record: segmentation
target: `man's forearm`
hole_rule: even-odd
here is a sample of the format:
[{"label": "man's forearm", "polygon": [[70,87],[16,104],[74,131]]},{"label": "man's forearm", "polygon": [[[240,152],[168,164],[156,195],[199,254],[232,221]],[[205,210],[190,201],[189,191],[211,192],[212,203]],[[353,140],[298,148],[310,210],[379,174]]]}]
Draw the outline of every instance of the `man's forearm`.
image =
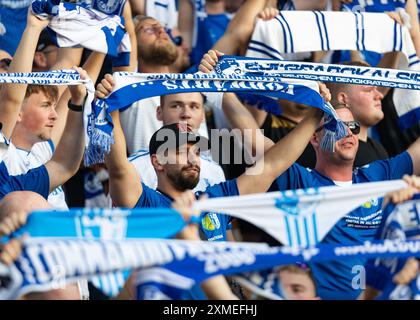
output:
[{"label": "man's forearm", "polygon": [[252,138],[250,142],[247,138],[245,142],[246,144],[245,146],[248,151],[252,151],[252,154],[255,154],[257,150],[257,143],[263,141],[264,141],[264,152],[271,148],[274,144],[272,140],[264,136],[254,118],[250,112],[241,102],[234,93],[224,93],[223,102],[222,106],[224,113],[232,127],[241,130],[243,137],[246,130],[252,130]]},{"label": "man's forearm", "polygon": [[273,146],[264,156],[264,164],[270,171],[273,177],[275,178],[280,175],[298,159],[305,149],[315,131],[319,125],[323,113],[320,109],[312,108],[305,117],[292,131]]},{"label": "man's forearm", "polygon": [[[2,132],[6,137],[10,138],[18,116],[20,108],[25,96],[27,85],[25,84],[3,84],[1,89],[0,102],[0,121],[3,125]],[[28,25],[25,29],[20,42],[9,69],[10,73],[20,72],[24,73],[31,72],[32,68],[33,58],[35,51],[38,38],[43,29],[42,27]]]},{"label": "man's forearm", "polygon": [[[76,173],[80,165],[84,150],[84,140],[83,125],[82,112],[78,112],[69,110],[66,125],[64,130],[64,134],[60,141],[51,161],[46,164],[47,169],[50,177],[50,192],[60,185],[64,183]],[[71,102],[78,105],[82,105],[83,100],[75,99]]]}]

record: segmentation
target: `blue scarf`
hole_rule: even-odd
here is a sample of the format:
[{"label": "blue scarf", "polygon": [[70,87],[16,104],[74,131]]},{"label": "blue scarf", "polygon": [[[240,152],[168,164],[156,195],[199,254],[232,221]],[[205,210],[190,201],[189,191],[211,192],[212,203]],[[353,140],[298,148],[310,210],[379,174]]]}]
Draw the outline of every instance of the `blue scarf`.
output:
[{"label": "blue scarf", "polygon": [[[72,209],[68,211],[34,211],[28,217],[27,223],[12,235],[13,237],[28,233],[32,237],[49,237],[72,238],[101,239],[151,238],[170,238],[183,229],[186,225],[181,215],[176,211],[168,208],[138,209],[98,209],[83,208],[79,209]],[[5,236],[2,242],[8,241]]]},{"label": "blue scarf", "polygon": [[[419,299],[420,293],[420,273],[409,283],[405,285],[398,285],[393,282],[393,276],[401,270],[407,261],[407,257],[403,258],[392,257],[394,258],[378,258],[368,262],[367,268],[368,276],[368,284],[382,292],[377,299],[382,300],[414,300]],[[377,237],[379,239],[385,239],[402,242],[420,236],[420,194],[416,194],[413,199],[397,205],[390,203],[384,210],[384,215]]]},{"label": "blue scarf", "polygon": [[[224,243],[176,240],[101,240],[30,238],[25,241],[22,254],[10,268],[0,264],[0,273],[4,287],[0,288],[0,299],[13,299],[29,292],[50,290],[60,281],[64,284],[82,278],[128,269],[139,269],[157,267],[161,267],[185,278],[190,278],[190,286],[216,275],[227,275],[271,268],[275,266],[300,262],[318,262],[362,256],[366,258],[385,257],[393,256],[397,257],[420,256],[420,241],[395,242],[387,240],[376,243],[366,242],[362,244],[341,246],[337,245],[320,245],[312,248],[302,249],[283,247],[269,247],[264,244],[240,243]],[[60,279],[57,279],[57,268],[60,268]],[[189,288],[185,286],[179,292]],[[159,286],[159,281],[153,287]]]},{"label": "blue scarf", "polygon": [[315,82],[291,79],[286,81],[277,75],[263,75],[251,73],[231,74],[229,67],[241,61],[251,61],[247,58],[235,57],[222,57],[217,65],[213,74],[144,74],[121,72],[114,74],[116,85],[113,91],[106,99],[97,101],[92,107],[91,112],[86,115],[89,120],[87,129],[88,145],[85,156],[85,164],[90,165],[104,161],[104,155],[108,152],[112,139],[111,131],[113,126],[109,116],[110,112],[127,107],[139,100],[155,96],[187,92],[228,92],[261,94],[272,97],[288,100],[323,110],[326,114],[325,121],[326,134],[321,144],[324,149],[333,151],[334,143],[346,135],[347,130],[345,126],[339,119],[333,107],[326,103],[318,92],[318,86]]}]

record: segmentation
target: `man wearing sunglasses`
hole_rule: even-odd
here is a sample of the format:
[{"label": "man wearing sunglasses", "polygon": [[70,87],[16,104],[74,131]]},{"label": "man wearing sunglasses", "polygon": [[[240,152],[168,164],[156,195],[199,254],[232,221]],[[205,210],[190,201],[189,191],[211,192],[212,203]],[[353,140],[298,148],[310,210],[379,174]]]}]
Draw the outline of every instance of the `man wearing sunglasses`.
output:
[{"label": "man wearing sunglasses", "polygon": [[[330,90],[332,99],[331,102],[334,105],[342,104],[348,107],[353,113],[355,120],[359,121],[360,127],[358,135],[359,143],[358,152],[354,163],[354,167],[360,167],[377,160],[383,160],[389,157],[387,152],[382,144],[368,136],[368,129],[376,125],[384,118],[384,114],[382,110],[382,103],[383,95],[376,86],[355,85],[338,83],[328,83],[327,86]],[[352,61],[343,64],[347,65],[369,67],[370,65],[362,61]]]},{"label": "man wearing sunglasses", "polygon": [[[375,161],[361,168],[353,169],[360,142],[359,135],[367,136],[367,126],[356,120],[356,116],[348,106],[350,100],[332,102],[339,117],[347,126],[347,136],[336,142],[332,153],[321,149],[320,144],[326,132],[322,122],[313,135],[310,142],[316,153],[316,162],[315,169],[308,169],[296,163],[289,167],[283,174],[279,176],[271,187],[270,191],[313,188],[336,185],[341,186],[350,186],[354,183],[358,183],[399,179],[405,175],[420,174],[420,138],[404,152],[393,158]],[[361,292],[361,287],[354,281],[356,274],[357,267],[364,267],[365,259],[343,259],[343,261],[335,261],[311,266],[315,277],[318,296],[322,299],[356,299]],[[368,240],[373,240],[382,217],[382,199],[372,199],[343,217],[330,231],[321,243],[346,244]],[[263,136],[255,119],[247,109],[238,107],[241,103],[236,103],[236,108],[223,108],[232,126],[241,129],[254,129],[257,135],[252,141],[251,149],[253,153],[257,150],[256,141],[265,140],[264,148],[266,152],[274,145],[273,141]],[[376,88],[369,92],[365,92],[363,87],[359,87],[360,92],[359,103],[364,102],[365,111],[369,113],[371,119],[383,117],[379,112],[381,95],[376,93]],[[210,50],[202,61],[200,67],[201,71],[211,70],[211,62],[217,62],[218,57],[216,52]],[[302,146],[295,141],[289,150],[294,150]],[[373,105],[367,104],[373,101]],[[324,99],[329,100],[327,95]]]},{"label": "man wearing sunglasses", "polygon": [[[339,116],[346,124],[348,128],[348,135],[337,142],[333,153],[321,150],[320,143],[325,133],[323,125],[318,128],[311,139],[311,143],[315,150],[317,158],[316,166],[314,170],[305,169],[297,164],[292,165],[284,174],[277,178],[276,183],[272,186],[272,190],[285,190],[336,185],[341,186],[350,186],[355,183],[359,183],[399,179],[406,174],[420,174],[420,140],[418,139],[408,150],[393,158],[375,161],[363,167],[353,170],[353,166],[359,146],[360,141],[358,137],[362,132],[363,127],[356,121],[350,109],[344,105],[337,105],[336,110]],[[366,259],[347,259],[345,260],[311,265],[317,284],[318,295],[323,299],[356,299],[363,289],[363,285],[358,285],[355,280],[358,275],[356,271],[358,267],[363,267]],[[360,207],[352,211],[336,224],[322,241],[322,243],[348,244],[361,241],[373,240],[382,217],[382,199],[372,199]]]}]

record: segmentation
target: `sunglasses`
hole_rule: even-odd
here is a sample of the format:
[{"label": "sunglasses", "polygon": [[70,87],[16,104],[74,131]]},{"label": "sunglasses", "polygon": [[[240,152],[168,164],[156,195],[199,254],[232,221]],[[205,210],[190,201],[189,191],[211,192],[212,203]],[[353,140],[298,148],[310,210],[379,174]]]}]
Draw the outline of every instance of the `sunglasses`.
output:
[{"label": "sunglasses", "polygon": [[[342,122],[351,130],[352,134],[356,135],[360,133],[360,122],[358,121],[345,121],[347,122]],[[315,132],[317,132],[321,131],[324,127],[324,124],[317,129],[316,130]]]}]

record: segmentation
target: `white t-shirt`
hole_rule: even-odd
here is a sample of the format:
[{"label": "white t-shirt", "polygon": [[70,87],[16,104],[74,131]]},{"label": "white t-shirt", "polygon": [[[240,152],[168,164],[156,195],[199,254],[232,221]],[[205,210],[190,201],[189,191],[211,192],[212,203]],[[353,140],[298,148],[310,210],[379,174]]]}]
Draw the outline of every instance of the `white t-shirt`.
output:
[{"label": "white t-shirt", "polygon": [[[130,156],[138,150],[149,148],[150,139],[155,132],[163,126],[162,121],[157,120],[156,113],[157,108],[160,104],[160,97],[156,96],[135,102],[133,105],[120,113],[121,125],[125,136],[128,152]],[[203,121],[197,133],[207,138],[208,138],[207,127],[206,123]]]},{"label": "white t-shirt", "polygon": [[[54,151],[54,145],[51,140],[44,142],[36,143],[29,152],[26,150],[20,149],[14,146],[12,142],[10,143],[7,154],[4,156],[3,160],[10,175],[17,175],[26,173],[31,169],[36,168],[44,164],[50,160]],[[64,210],[68,210],[68,207],[65,201],[65,196],[62,187],[60,186],[51,192],[47,200],[55,209]]]},{"label": "white t-shirt", "polygon": [[[199,191],[204,191],[209,186],[225,181],[224,173],[221,167],[215,162],[211,158],[211,157],[202,153],[200,156],[201,160],[201,167],[199,183],[194,190],[194,192]],[[135,166],[136,170],[141,177],[142,182],[152,189],[157,189],[157,176],[155,171],[151,163],[150,155],[148,149],[144,149],[137,152],[129,157],[129,161]]]},{"label": "white t-shirt", "polygon": [[338,181],[334,180],[332,181],[336,184],[335,185],[343,187],[348,187],[352,185],[353,184],[352,180],[348,181]]}]

